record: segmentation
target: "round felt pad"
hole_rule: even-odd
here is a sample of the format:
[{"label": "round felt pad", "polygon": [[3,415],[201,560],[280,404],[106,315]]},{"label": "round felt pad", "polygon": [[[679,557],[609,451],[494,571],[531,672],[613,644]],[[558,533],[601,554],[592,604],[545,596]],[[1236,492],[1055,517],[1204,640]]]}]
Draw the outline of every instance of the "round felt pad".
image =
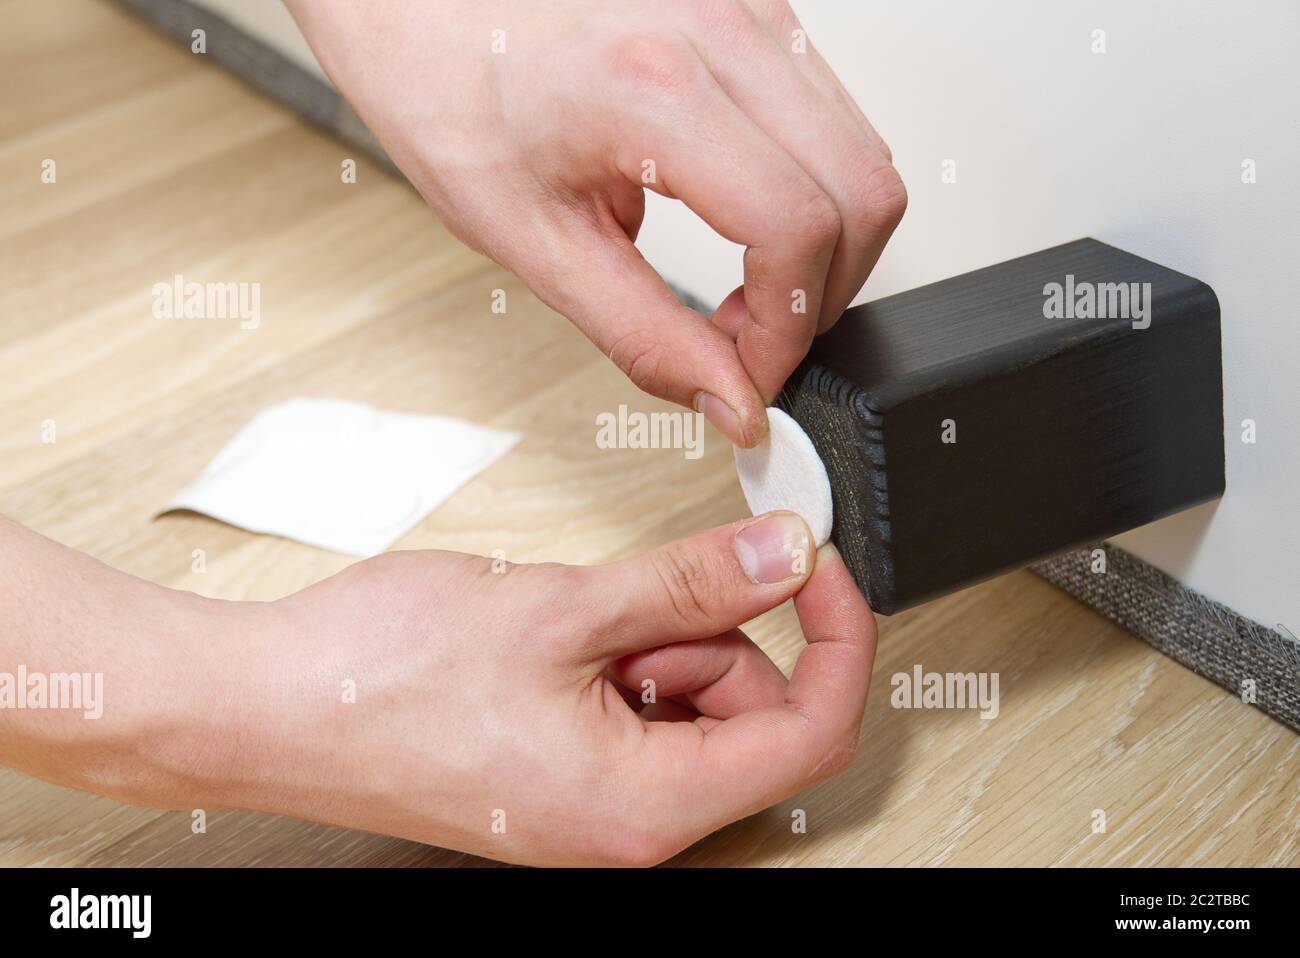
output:
[{"label": "round felt pad", "polygon": [[768,408],[770,435],[766,441],[753,449],[735,448],[736,466],[742,488],[751,511],[756,515],[779,509],[790,510],[802,516],[807,523],[819,548],[830,538],[833,518],[831,488],[827,472],[810,439],[795,420],[778,408]]}]

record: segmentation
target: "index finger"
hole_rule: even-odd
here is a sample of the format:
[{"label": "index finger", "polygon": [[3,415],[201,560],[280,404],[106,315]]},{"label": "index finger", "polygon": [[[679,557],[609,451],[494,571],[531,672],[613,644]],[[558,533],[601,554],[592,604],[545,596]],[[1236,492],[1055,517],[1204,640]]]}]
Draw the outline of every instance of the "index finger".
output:
[{"label": "index finger", "polygon": [[817,329],[826,278],[842,229],[837,205],[781,145],[760,128],[730,99],[707,71],[702,70],[693,98],[668,111],[660,125],[629,131],[623,166],[631,174],[639,170],[642,155],[657,158],[657,173],[647,188],[680,200],[723,237],[744,247],[744,295],[749,321],[742,324],[735,343],[741,360],[765,402],[770,402],[807,352]]}]

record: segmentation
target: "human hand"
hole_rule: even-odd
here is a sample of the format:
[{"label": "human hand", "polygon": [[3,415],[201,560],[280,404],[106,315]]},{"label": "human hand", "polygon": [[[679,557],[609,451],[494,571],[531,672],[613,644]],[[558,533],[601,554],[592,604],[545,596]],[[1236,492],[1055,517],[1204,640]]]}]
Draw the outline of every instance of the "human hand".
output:
[{"label": "human hand", "polygon": [[[807,526],[792,513],[772,513],[672,543],[649,554],[604,566],[518,565],[450,552],[395,552],[366,561],[265,609],[265,618],[222,657],[231,664],[207,684],[206,710],[235,724],[199,763],[217,776],[208,789],[232,804],[301,816],[529,864],[653,864],[723,825],[778,802],[845,767],[856,746],[875,646],[873,617],[833,547],[813,556]],[[808,643],[790,680],[736,627],[792,596]],[[641,706],[645,680],[653,681],[655,702]]]},{"label": "human hand", "polygon": [[[566,0],[560,3],[445,0],[287,0],[323,66],[425,199],[461,239],[519,275],[548,305],[567,316],[644,391],[700,410],[734,443],[751,447],[767,435],[766,407],[807,351],[815,333],[829,329],[859,291],[906,208],[906,194],[887,147],[819,54],[794,31],[802,29],[785,0]],[[632,245],[643,219],[645,188],[680,199],[725,237],[744,246],[744,283],[707,319],[682,305]]]}]

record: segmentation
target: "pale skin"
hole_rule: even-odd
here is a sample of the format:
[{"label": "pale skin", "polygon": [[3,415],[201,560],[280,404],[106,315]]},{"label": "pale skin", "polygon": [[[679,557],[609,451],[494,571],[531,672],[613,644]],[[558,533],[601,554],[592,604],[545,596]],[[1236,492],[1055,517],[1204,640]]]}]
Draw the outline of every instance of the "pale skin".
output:
[{"label": "pale skin", "polygon": [[[119,572],[0,518],[0,671],[104,673],[104,716],[88,721],[79,711],[0,709],[0,762],[52,781],[146,805],[178,809],[237,807],[278,812],[530,864],[656,864],[721,826],[792,796],[846,766],[855,751],[875,647],[875,620],[833,546],[817,550],[802,518],[773,512],[670,543],[644,555],[603,566],[511,565],[452,552],[392,552],[273,603],[225,602],[166,589]],[[749,446],[765,438],[765,403],[858,291],[902,213],[905,198],[887,148],[811,46],[795,54],[787,41],[798,24],[783,2],[553,3],[294,0],[289,4],[322,63],[428,202],[460,237],[516,272],[650,393],[700,409],[731,440]],[[645,187],[682,199],[724,235],[745,245],[745,283],[708,319],[681,307],[631,244],[641,220]],[[792,598],[807,643],[788,679],[739,626]],[[505,29],[505,53],[491,52],[492,30]],[[656,159],[656,181],[642,182],[643,160]],[[794,289],[804,291],[806,313],[791,310]]]},{"label": "pale skin", "polygon": [[[806,353],[815,334],[829,328],[858,293],[906,208],[906,193],[886,145],[807,38],[785,0],[368,0],[289,0],[290,7],[323,67],[431,207],[461,239],[519,275],[543,301],[570,319],[646,392],[699,410],[734,443],[751,447],[767,434],[765,408]],[[744,283],[707,319],[684,307],[632,244],[642,222],[646,189],[682,200],[719,233],[744,247]]]},{"label": "pale skin", "polygon": [[[0,519],[0,593],[5,617],[4,660],[40,672],[95,671],[104,673],[104,716],[90,721],[74,710],[0,710],[0,761],[46,779],[139,804],[176,809],[239,807],[285,813],[528,864],[654,864],[725,824],[797,793],[844,767],[854,753],[874,651],[874,620],[833,547],[814,552],[807,528],[794,513],[772,513],[675,542],[647,554],[605,566],[501,565],[488,558],[443,552],[396,552],[376,557],[276,603],[222,602],[162,588],[121,573]],[[792,597],[808,642],[789,681],[738,626]]]}]

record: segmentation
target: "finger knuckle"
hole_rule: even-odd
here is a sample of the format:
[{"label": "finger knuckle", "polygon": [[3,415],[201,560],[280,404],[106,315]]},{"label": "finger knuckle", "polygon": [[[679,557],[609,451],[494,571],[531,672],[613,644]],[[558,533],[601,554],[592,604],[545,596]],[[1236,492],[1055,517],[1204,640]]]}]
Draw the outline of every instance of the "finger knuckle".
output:
[{"label": "finger knuckle", "polygon": [[638,388],[648,392],[655,392],[655,386],[660,382],[661,372],[667,357],[664,346],[650,331],[638,330],[623,335],[613,343],[609,351],[609,357],[628,377]]},{"label": "finger knuckle", "polygon": [[897,170],[891,165],[881,165],[872,170],[863,180],[852,201],[854,226],[860,229],[893,230],[901,220],[907,208],[908,198],[905,185]]},{"label": "finger knuckle", "polygon": [[859,736],[856,730],[837,739],[820,760],[812,776],[815,781],[820,781],[840,773],[847,769],[852,763],[856,755],[859,745]]},{"label": "finger knuckle", "polygon": [[616,78],[638,89],[665,92],[675,92],[694,83],[700,73],[698,59],[687,44],[668,36],[634,35],[620,37],[609,44],[606,54],[606,62],[610,73]]},{"label": "finger knuckle", "polygon": [[656,554],[652,562],[668,604],[677,620],[686,627],[693,627],[709,619],[711,610],[716,604],[716,589],[708,562],[701,556],[679,547],[668,547]]},{"label": "finger knuckle", "polygon": [[694,12],[699,23],[708,31],[726,40],[743,35],[757,26],[757,20],[754,10],[742,0],[698,0],[693,5]]},{"label": "finger knuckle", "polygon": [[788,0],[751,0],[751,8],[760,21],[767,23],[781,30],[792,29],[798,26],[798,20]]},{"label": "finger knuckle", "polygon": [[817,248],[833,245],[838,238],[843,227],[842,217],[838,208],[828,195],[818,189],[808,197],[800,206],[797,213],[795,227],[798,237],[810,246]]}]

